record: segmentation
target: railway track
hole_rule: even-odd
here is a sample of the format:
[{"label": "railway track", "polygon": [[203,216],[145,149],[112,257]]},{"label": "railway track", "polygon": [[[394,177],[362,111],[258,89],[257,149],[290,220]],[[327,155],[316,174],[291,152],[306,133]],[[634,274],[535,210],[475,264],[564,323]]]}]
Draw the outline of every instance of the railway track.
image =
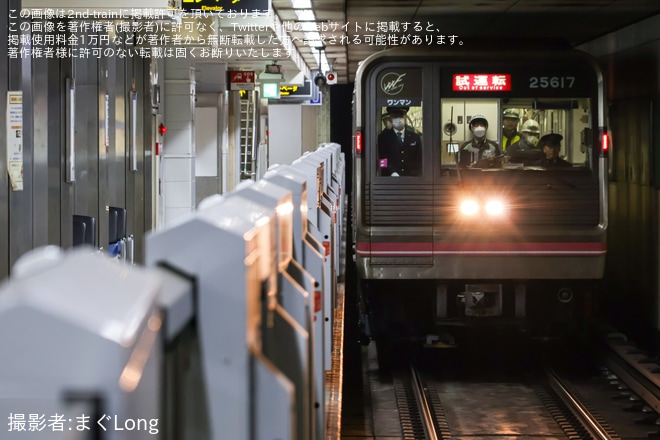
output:
[{"label": "railway track", "polygon": [[[656,440],[660,438],[660,364],[620,337],[610,338],[596,350],[600,343],[593,342],[578,350],[559,349],[551,352],[546,344],[536,351],[518,349],[504,353],[501,347],[493,347],[489,355],[481,345],[472,356],[459,355],[456,350],[438,350],[407,356],[402,353],[397,366],[389,375],[379,372],[373,345],[364,350],[362,362],[364,366],[362,396],[365,402],[364,421],[356,422],[360,429],[342,428],[342,434],[348,438],[457,439],[467,440],[493,438]],[[408,366],[406,360],[419,367]],[[349,393],[345,401],[352,401]]]},{"label": "railway track", "polygon": [[607,422],[585,402],[567,382],[563,377],[554,370],[548,369],[546,372],[548,383],[556,395],[561,400],[572,415],[571,421],[566,427],[558,420],[557,420],[562,429],[567,435],[569,439],[619,440],[622,439]]},{"label": "railway track", "polygon": [[[639,440],[659,439],[660,420],[655,409],[660,401],[660,366],[625,342],[615,340],[613,348],[597,359],[598,365],[581,372],[564,365],[556,365],[555,369],[543,367],[544,363],[521,365],[516,369],[496,368],[491,359],[483,358],[474,371],[469,371],[469,366],[475,366],[474,358],[464,363],[452,358],[444,358],[442,362],[419,362],[420,368],[410,367],[397,369],[390,376],[378,373],[373,355],[364,354],[367,367],[364,377],[370,407],[367,411],[372,438],[433,439],[533,438],[538,439],[608,439]],[[369,438],[366,432],[352,432],[364,438]],[[562,358],[561,354],[553,353],[548,358]]]},{"label": "railway track", "polygon": [[554,371],[547,371],[545,377],[541,377],[531,383],[515,382],[491,383],[469,383],[446,382],[431,379],[412,365],[408,372],[396,374],[393,380],[402,430],[402,438],[406,440],[436,440],[493,436],[533,436],[537,438],[554,438],[608,440],[621,440],[620,436],[572,390],[567,381]]}]

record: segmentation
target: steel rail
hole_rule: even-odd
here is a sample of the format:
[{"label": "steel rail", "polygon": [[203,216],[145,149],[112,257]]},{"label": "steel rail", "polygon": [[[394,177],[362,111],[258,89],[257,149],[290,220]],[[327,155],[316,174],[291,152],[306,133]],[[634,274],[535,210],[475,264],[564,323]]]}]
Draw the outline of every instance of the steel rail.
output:
[{"label": "steel rail", "polygon": [[423,382],[419,373],[415,367],[411,365],[411,379],[413,390],[420,412],[426,433],[427,440],[439,440],[432,412],[424,390]]},{"label": "steel rail", "polygon": [[612,437],[607,431],[585,406],[574,395],[558,374],[549,368],[546,372],[551,387],[579,420],[594,438],[598,440],[615,440],[619,437]]}]

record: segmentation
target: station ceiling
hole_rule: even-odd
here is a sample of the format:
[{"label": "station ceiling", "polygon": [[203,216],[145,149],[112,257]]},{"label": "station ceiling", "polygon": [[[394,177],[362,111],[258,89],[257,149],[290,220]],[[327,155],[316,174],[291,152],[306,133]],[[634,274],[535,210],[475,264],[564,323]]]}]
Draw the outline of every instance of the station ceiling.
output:
[{"label": "station ceiling", "polygon": [[[228,42],[224,49],[230,51],[234,48],[234,56],[224,61],[231,70],[253,70],[258,75],[263,72],[267,64],[276,63],[281,65],[285,84],[302,83],[301,77],[312,79],[320,72],[336,71],[339,85],[353,82],[359,62],[372,54],[384,49],[406,37],[411,41],[417,34],[419,46],[436,46],[440,36],[444,36],[445,45],[451,45],[450,36],[455,36],[454,43],[474,44],[475,40],[507,39],[501,50],[507,50],[508,44],[541,38],[566,41],[574,47],[651,17],[660,14],[660,0],[271,0],[275,15],[267,20],[263,30],[239,31],[232,20],[220,20],[223,36],[232,35],[261,42],[257,56],[236,56],[236,48],[247,47]],[[197,91],[220,92],[223,86],[218,80],[223,70],[217,60],[196,63]],[[300,20],[300,4],[311,4],[314,15],[312,22]],[[318,40],[310,40],[309,35],[302,31],[303,24],[316,27],[319,32]],[[317,61],[320,45],[331,66],[320,68]],[[261,55],[276,51],[292,55],[272,58]],[[288,45],[281,43],[282,29],[287,30]],[[259,24],[265,22],[249,21]]]},{"label": "station ceiling", "polygon": [[[337,72],[339,83],[352,82],[359,62],[371,54],[386,48],[388,34],[401,35],[418,33],[423,40],[420,44],[427,44],[428,39],[454,35],[459,39],[480,38],[484,39],[497,38],[526,39],[543,38],[566,39],[573,47],[660,13],[660,0],[311,0],[316,20],[323,42],[305,41],[304,32],[291,32],[294,43],[312,72],[319,69],[313,54],[318,51],[315,47],[324,42],[324,50],[333,70]],[[297,17],[291,0],[272,0],[273,9],[284,23],[295,22]],[[417,21],[422,28],[422,32],[415,32],[411,29]],[[389,29],[397,23],[400,27],[398,32]],[[403,31],[403,23],[410,23],[407,31]],[[345,44],[340,43],[342,37]]]}]

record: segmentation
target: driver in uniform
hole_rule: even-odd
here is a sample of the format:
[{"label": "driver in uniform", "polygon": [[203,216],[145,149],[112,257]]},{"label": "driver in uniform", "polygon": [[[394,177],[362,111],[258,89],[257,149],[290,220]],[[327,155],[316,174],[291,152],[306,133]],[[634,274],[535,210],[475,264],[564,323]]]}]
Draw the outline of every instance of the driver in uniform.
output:
[{"label": "driver in uniform", "polygon": [[421,136],[411,127],[406,124],[406,118],[409,107],[387,107],[387,114],[391,120],[392,128],[386,128],[378,135],[378,166],[381,176],[417,176],[421,175],[422,169],[422,143]]}]

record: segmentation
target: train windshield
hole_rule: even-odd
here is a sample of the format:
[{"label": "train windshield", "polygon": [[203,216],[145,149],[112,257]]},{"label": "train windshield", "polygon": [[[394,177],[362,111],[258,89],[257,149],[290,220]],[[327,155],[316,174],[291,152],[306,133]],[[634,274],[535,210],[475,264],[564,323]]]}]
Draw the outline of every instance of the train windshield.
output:
[{"label": "train windshield", "polygon": [[357,128],[362,117],[366,117],[365,150],[369,168],[383,185],[389,185],[393,181],[379,177],[402,176],[399,183],[432,182],[438,177],[459,175],[461,170],[500,170],[518,174],[516,170],[558,171],[564,170],[593,175],[598,168],[600,154],[598,134],[603,128],[602,107],[599,103],[598,74],[581,54],[572,52],[553,52],[542,55],[525,53],[517,55],[508,64],[483,53],[478,62],[445,54],[426,60],[406,58],[406,53],[399,51],[396,56],[374,60],[383,63],[369,71],[358,105],[364,108],[364,113],[358,114]]},{"label": "train windshield", "polygon": [[491,169],[519,169],[523,168],[552,170],[563,169],[591,169],[590,159],[591,143],[591,107],[589,98],[565,99],[561,98],[477,99],[441,99],[442,128],[441,133],[441,163],[443,169],[464,168]]}]

